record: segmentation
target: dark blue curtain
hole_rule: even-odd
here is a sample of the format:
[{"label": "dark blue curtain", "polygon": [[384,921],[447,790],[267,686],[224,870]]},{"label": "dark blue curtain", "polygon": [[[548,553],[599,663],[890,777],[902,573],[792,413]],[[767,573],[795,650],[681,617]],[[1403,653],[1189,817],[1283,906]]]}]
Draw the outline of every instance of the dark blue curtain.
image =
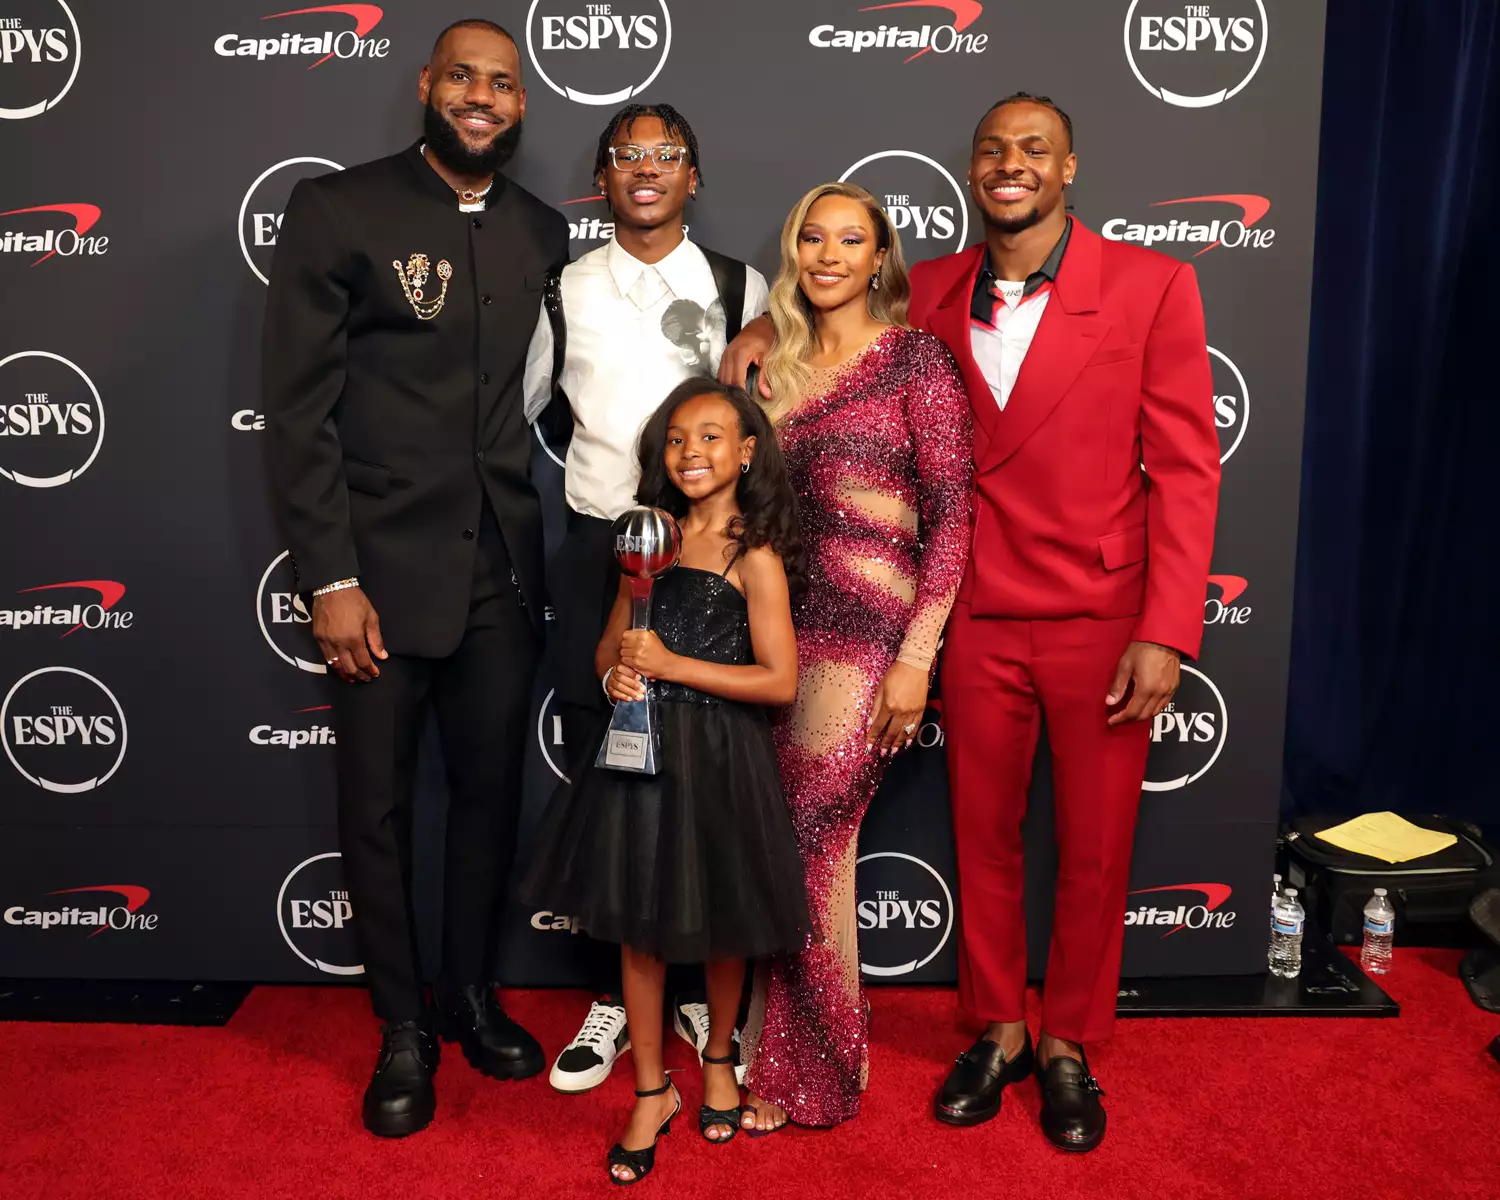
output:
[{"label": "dark blue curtain", "polygon": [[1329,0],[1311,341],[1283,807],[1290,813],[1392,810],[1463,815],[1499,830],[1500,603],[1495,498],[1500,477],[1500,226],[1500,3],[1495,0]]}]

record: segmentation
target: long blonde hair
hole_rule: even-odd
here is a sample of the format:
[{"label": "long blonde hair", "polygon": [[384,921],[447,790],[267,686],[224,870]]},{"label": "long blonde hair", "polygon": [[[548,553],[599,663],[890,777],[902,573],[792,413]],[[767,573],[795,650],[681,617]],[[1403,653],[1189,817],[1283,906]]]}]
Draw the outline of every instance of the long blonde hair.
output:
[{"label": "long blonde hair", "polygon": [[869,315],[877,321],[907,327],[910,287],[898,233],[885,212],[867,190],[851,182],[824,183],[808,191],[795,205],[784,223],[780,244],[780,270],[770,291],[769,304],[776,339],[762,366],[773,391],[773,399],[765,404],[773,421],[794,406],[807,387],[810,376],[808,361],[815,348],[814,309],[801,290],[798,249],[801,230],[814,203],[826,196],[842,196],[859,202],[867,211],[877,234],[878,248],[887,251],[877,276],[879,286],[866,292]]}]

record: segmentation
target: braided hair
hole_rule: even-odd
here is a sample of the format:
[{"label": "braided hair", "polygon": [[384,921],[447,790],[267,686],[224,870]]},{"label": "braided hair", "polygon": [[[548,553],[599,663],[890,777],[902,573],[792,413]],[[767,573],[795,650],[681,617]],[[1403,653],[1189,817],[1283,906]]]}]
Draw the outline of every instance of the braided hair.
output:
[{"label": "braided hair", "polygon": [[629,104],[620,109],[612,118],[599,139],[594,170],[595,177],[603,175],[609,164],[609,149],[616,135],[623,127],[627,132],[638,118],[653,117],[661,121],[667,133],[681,139],[687,151],[689,166],[698,170],[698,185],[703,186],[697,139],[690,125],[675,108],[667,104]]},{"label": "braided hair", "polygon": [[983,115],[976,126],[974,137],[976,137],[985,120],[997,109],[1013,103],[1032,103],[1051,109],[1061,120],[1067,132],[1069,152],[1073,151],[1073,125],[1070,117],[1048,96],[1034,94],[1022,91],[1018,91],[1001,99],[990,106]]}]

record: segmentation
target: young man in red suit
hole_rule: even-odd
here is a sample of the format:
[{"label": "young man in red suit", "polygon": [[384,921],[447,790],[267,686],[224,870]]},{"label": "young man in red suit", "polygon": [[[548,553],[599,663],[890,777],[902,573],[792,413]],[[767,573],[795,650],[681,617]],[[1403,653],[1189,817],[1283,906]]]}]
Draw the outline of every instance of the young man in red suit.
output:
[{"label": "young man in red suit", "polygon": [[[1056,1145],[1089,1151],[1102,1140],[1106,1120],[1083,1047],[1112,1033],[1133,837],[1153,717],[1170,702],[1178,684],[1180,657],[1198,652],[1219,485],[1219,455],[1201,302],[1193,269],[1157,252],[1105,240],[1067,215],[1064,197],[1076,174],[1071,122],[1048,98],[1017,93],[989,109],[974,134],[968,185],[987,232],[983,244],[912,268],[911,323],[942,338],[960,364],[975,415],[976,503],[971,559],[945,637],[942,688],[961,901],[960,1000],[988,1028],[953,1068],[933,1104],[937,1118],[955,1125],[975,1125],[998,1114],[1003,1088],[1036,1070],[1041,1084],[1043,1130]],[[1024,1019],[1026,964],[1021,826],[1039,728],[1044,719],[1052,753],[1059,868],[1041,1031],[1035,1049]],[[725,360],[724,373],[741,373],[761,331],[754,328]]]}]

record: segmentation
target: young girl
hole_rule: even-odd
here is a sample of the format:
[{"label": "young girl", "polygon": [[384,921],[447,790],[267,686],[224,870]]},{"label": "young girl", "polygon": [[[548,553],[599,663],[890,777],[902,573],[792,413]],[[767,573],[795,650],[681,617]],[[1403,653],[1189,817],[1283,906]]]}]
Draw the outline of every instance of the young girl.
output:
[{"label": "young girl", "polygon": [[621,943],[625,1005],[639,1097],[624,1134],[608,1153],[610,1176],[618,1185],[638,1182],[653,1168],[655,1144],[683,1105],[663,1069],[663,979],[667,962],[704,963],[711,1031],[703,1056],[702,1136],[714,1143],[728,1142],[739,1128],[739,1093],[730,1049],[747,959],[802,947],[810,925],[798,845],[781,788],[766,706],[787,706],[795,698],[797,662],[789,592],[801,586],[803,569],[793,493],[768,419],[743,391],[705,379],[689,379],[675,389],[644,426],[639,439],[640,503],[664,508],[678,518],[682,533],[681,562],[654,582],[650,630],[629,629],[631,600],[624,580],[594,661],[611,702],[645,698],[648,679],[659,700],[662,769],[656,777],[588,766],[574,784],[561,786],[541,820],[535,855],[521,889],[525,900],[573,915],[592,937]]}]

